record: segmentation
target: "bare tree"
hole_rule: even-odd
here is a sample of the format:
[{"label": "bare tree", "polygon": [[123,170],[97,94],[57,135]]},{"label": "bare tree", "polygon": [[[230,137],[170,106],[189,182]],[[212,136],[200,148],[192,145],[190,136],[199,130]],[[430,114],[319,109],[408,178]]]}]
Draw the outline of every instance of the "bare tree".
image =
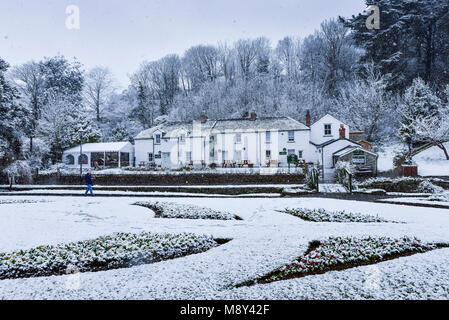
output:
[{"label": "bare tree", "polygon": [[102,119],[102,113],[105,105],[108,98],[114,91],[114,81],[111,73],[108,68],[100,67],[95,67],[88,72],[86,80],[85,89],[85,99],[88,105],[91,109],[95,111],[96,119],[99,123]]}]

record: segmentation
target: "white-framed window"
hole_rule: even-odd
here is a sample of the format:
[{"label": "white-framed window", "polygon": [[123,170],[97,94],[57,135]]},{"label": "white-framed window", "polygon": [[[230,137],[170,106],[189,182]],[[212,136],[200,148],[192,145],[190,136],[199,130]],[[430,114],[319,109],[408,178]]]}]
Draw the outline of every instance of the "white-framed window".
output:
[{"label": "white-framed window", "polygon": [[235,141],[238,145],[239,144],[242,142],[242,135],[239,133],[235,135]]},{"label": "white-framed window", "polygon": [[303,151],[301,150],[299,151],[298,152],[298,158],[301,159],[303,158]]},{"label": "white-framed window", "polygon": [[290,142],[294,142],[295,140],[295,131],[288,131],[288,141]]},{"label": "white-framed window", "polygon": [[266,150],[266,159],[270,160],[271,158],[271,150]]},{"label": "white-framed window", "polygon": [[186,152],[185,154],[187,164],[188,162],[189,164],[192,160],[192,152]]},{"label": "white-framed window", "polygon": [[160,134],[156,134],[155,137],[155,144],[161,144],[161,135]]},{"label": "white-framed window", "polygon": [[271,133],[270,131],[266,131],[266,142],[267,144],[271,143]]},{"label": "white-framed window", "polygon": [[153,162],[154,161],[154,157],[153,153],[148,153],[148,158],[149,162]]},{"label": "white-framed window", "polygon": [[325,136],[329,136],[332,135],[332,125],[330,124],[325,124],[324,127],[324,134]]}]

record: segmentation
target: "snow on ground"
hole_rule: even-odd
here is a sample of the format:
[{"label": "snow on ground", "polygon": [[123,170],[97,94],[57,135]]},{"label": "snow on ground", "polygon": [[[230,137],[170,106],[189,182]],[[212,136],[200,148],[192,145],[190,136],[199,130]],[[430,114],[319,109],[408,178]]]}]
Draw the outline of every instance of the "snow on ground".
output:
[{"label": "snow on ground", "polygon": [[394,169],[393,160],[395,156],[395,151],[399,150],[400,146],[398,145],[392,145],[390,146],[384,146],[379,150],[378,155],[379,155],[378,160],[378,171],[380,172],[384,172],[389,171]]},{"label": "snow on ground", "polygon": [[[418,166],[419,175],[424,176],[449,176],[449,160],[446,160],[444,153],[441,149],[435,146],[420,153],[413,158]],[[449,142],[444,144],[449,153]]]},{"label": "snow on ground", "polygon": [[[137,200],[130,198],[100,198],[48,197],[49,203],[8,204],[0,205],[0,252],[46,244],[83,240],[120,231],[127,232],[151,231],[176,233],[189,232],[223,238],[234,238],[230,242],[206,252],[169,261],[123,269],[79,274],[79,287],[75,288],[67,285],[74,276],[60,276],[0,281],[0,299],[216,299],[363,299],[367,298],[396,299],[449,299],[449,249],[444,249],[385,262],[375,265],[250,287],[234,288],[235,284],[261,276],[292,261],[306,250],[310,241],[335,236],[415,236],[424,241],[449,242],[449,211],[445,209],[422,208],[343,200],[306,198],[259,199],[171,198],[170,202],[193,204],[230,212],[242,217],[243,221],[155,219],[152,210],[130,205]],[[329,210],[343,210],[375,215],[390,220],[407,222],[403,224],[312,223],[277,211],[287,207],[322,208]],[[37,197],[11,197],[11,199],[41,200]]]}]

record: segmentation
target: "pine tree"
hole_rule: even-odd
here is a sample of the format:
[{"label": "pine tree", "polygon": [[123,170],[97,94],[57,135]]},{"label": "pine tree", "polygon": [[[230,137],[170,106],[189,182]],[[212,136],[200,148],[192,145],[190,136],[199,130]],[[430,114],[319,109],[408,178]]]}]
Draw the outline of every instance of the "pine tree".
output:
[{"label": "pine tree", "polygon": [[399,108],[402,116],[401,125],[399,132],[400,137],[409,145],[409,151],[414,146],[423,142],[419,140],[419,138],[413,124],[415,122],[425,118],[433,118],[438,117],[439,111],[442,105],[442,101],[440,99],[421,78],[416,78],[413,83],[405,92],[403,100],[404,100],[403,105]]}]

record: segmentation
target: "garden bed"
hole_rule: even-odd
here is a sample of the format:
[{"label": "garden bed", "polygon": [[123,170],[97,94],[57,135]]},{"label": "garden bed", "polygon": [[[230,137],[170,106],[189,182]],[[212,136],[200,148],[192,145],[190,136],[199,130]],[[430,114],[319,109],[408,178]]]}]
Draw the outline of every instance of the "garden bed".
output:
[{"label": "garden bed", "polygon": [[410,177],[403,177],[401,178],[373,178],[360,182],[355,183],[359,189],[381,189],[387,192],[414,193],[419,193],[425,191],[432,192],[429,190],[430,184],[439,187],[443,189],[449,190],[449,182],[441,179],[429,179]]},{"label": "garden bed", "polygon": [[306,221],[313,222],[346,222],[369,223],[383,223],[392,222],[394,221],[389,221],[377,216],[367,215],[359,213],[355,213],[343,211],[328,211],[324,209],[305,209],[307,208],[293,209],[287,208],[284,212],[291,215],[298,217]]},{"label": "garden bed", "polygon": [[138,234],[124,233],[118,233],[111,236],[106,236],[91,240],[53,246],[42,246],[27,250],[22,250],[9,253],[0,253],[0,280],[7,279],[36,277],[67,274],[69,270],[76,270],[80,272],[91,272],[130,267],[143,264],[147,264],[203,252],[229,241],[224,239],[215,239],[209,236],[189,234],[165,234],[143,233]]},{"label": "garden bed", "polygon": [[447,247],[447,245],[426,244],[415,238],[404,237],[399,239],[394,239],[386,237],[377,238],[369,237],[360,239],[336,237],[323,241],[313,241],[306,252],[293,262],[266,275],[258,279],[237,285],[237,287],[269,283],[277,281],[303,277],[311,275],[322,274],[331,271],[337,271],[365,265],[368,265],[415,254],[422,253],[442,247]]},{"label": "garden bed", "polygon": [[137,202],[133,205],[141,206],[150,209],[155,212],[155,216],[158,218],[190,219],[200,219],[223,220],[243,220],[241,217],[225,212],[214,210],[209,208],[192,205],[181,204],[169,202]]}]

